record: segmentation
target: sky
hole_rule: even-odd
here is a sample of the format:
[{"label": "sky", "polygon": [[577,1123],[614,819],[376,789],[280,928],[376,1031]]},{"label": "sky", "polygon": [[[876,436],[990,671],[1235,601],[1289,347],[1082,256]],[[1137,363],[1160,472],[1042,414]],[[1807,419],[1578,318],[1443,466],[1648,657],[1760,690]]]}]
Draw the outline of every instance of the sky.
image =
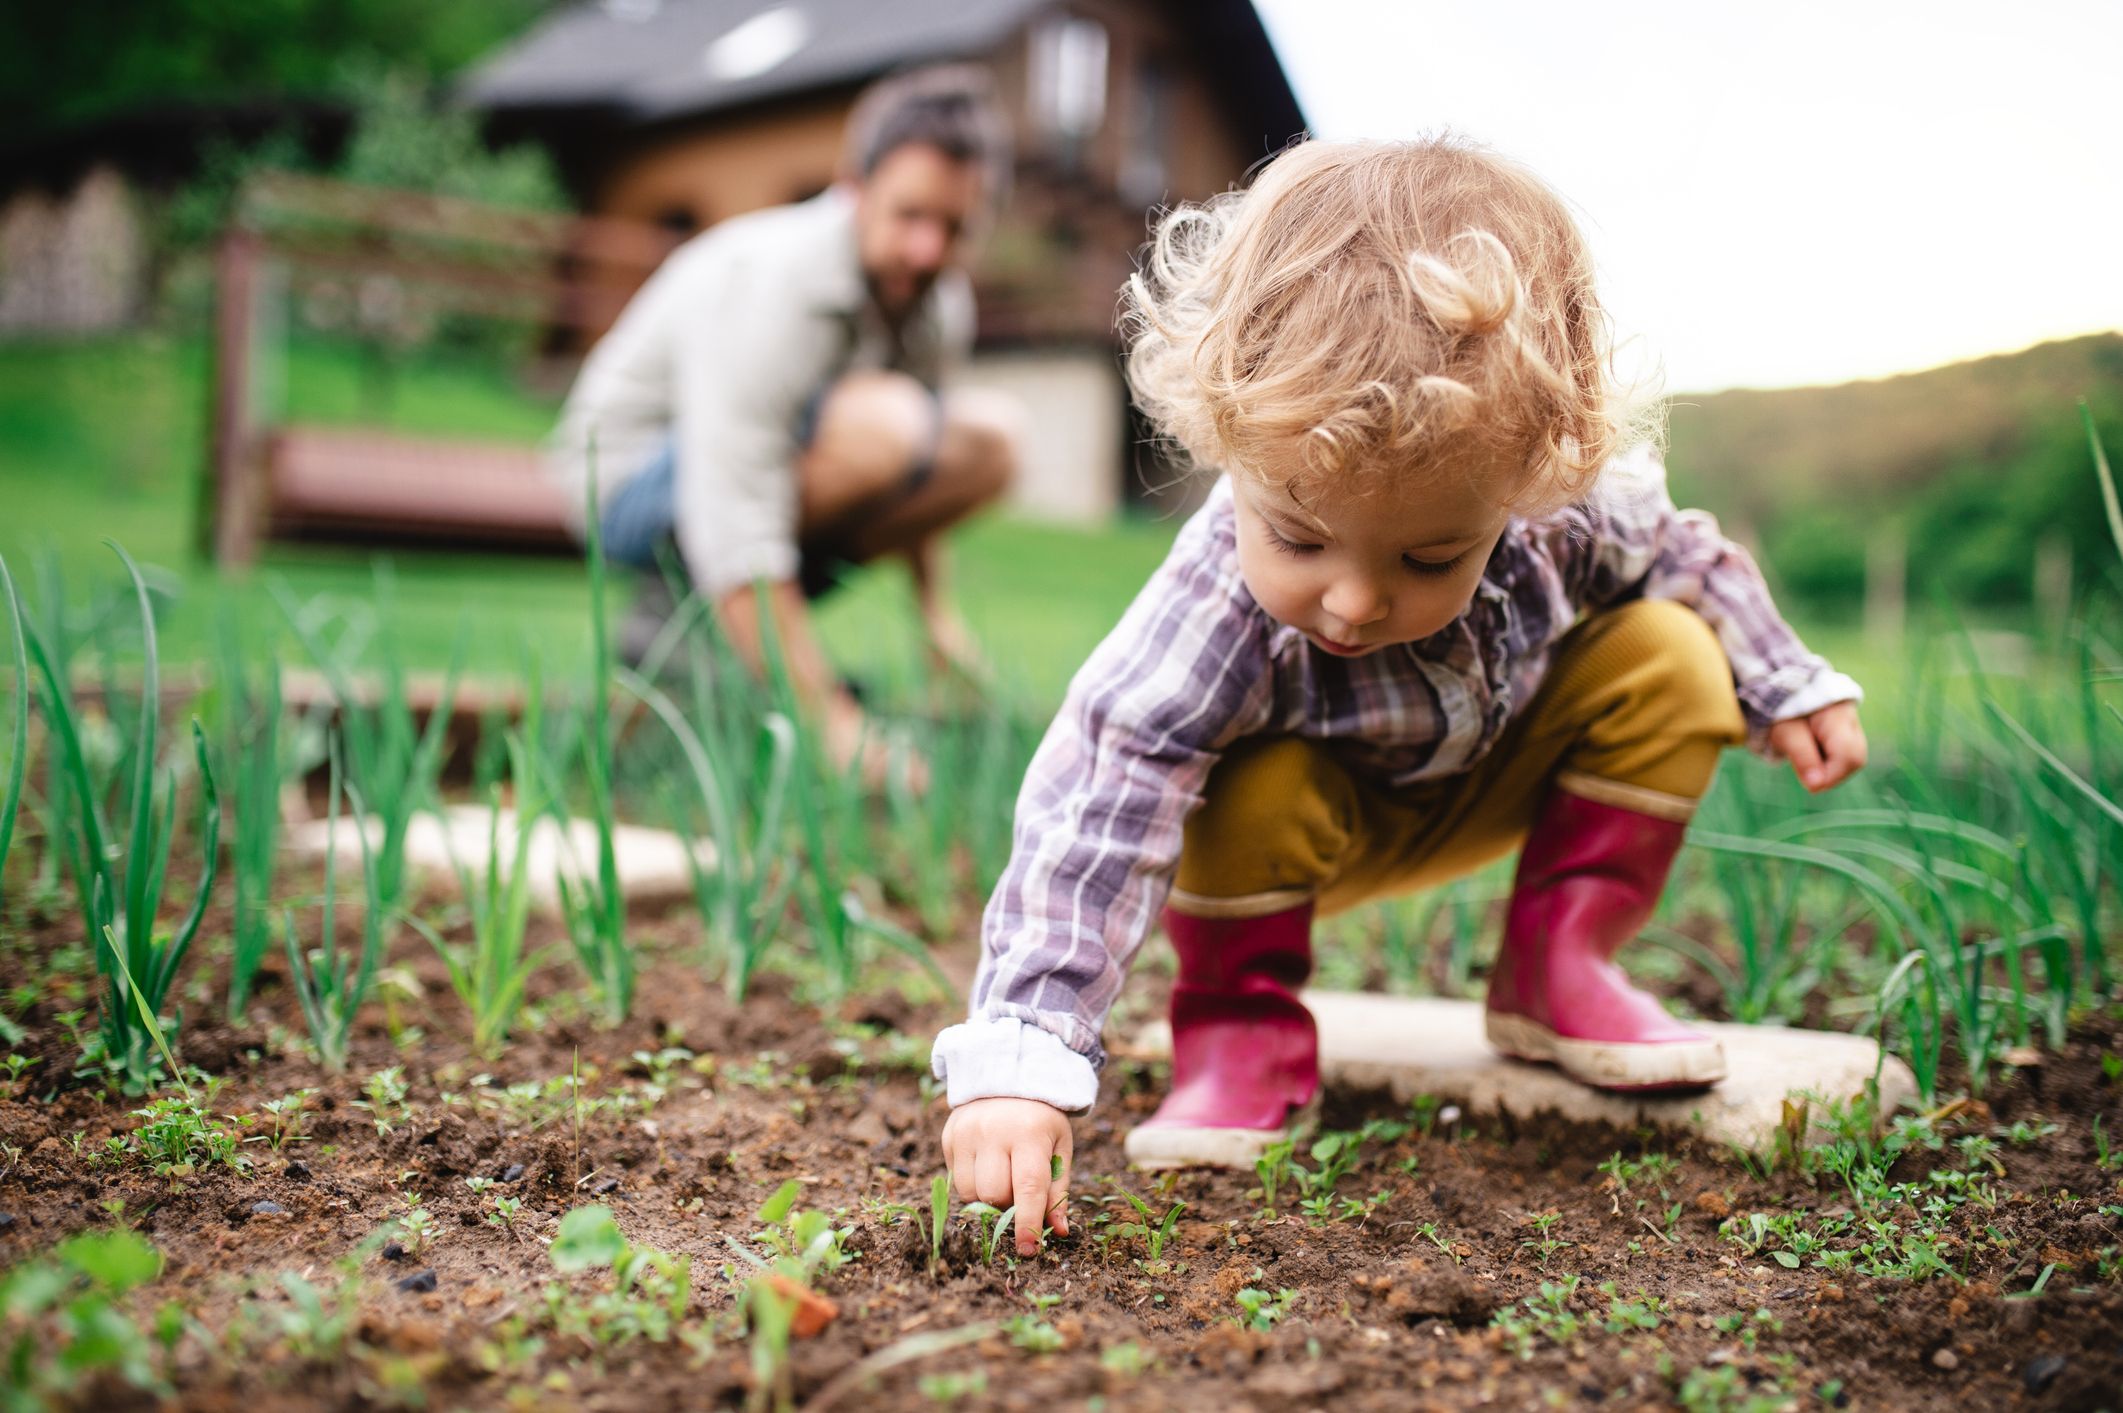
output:
[{"label": "sky", "polygon": [[1314,132],[1321,137],[1408,137],[1449,127],[1528,164],[1571,200],[1592,244],[1629,370],[1658,376],[1672,392],[1819,384],[1882,376],[2123,326],[2123,105],[2114,87],[2123,58],[2123,4],[2116,0],[1924,0],[1797,0],[1733,5],[1719,0],[1256,0]]}]

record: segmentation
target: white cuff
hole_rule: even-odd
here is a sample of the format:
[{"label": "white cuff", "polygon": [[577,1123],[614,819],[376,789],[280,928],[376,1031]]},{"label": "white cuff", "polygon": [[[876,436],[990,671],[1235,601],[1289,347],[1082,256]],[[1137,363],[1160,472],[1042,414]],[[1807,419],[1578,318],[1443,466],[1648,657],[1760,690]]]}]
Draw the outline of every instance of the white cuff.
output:
[{"label": "white cuff", "polygon": [[1097,1072],[1088,1058],[1067,1047],[1056,1035],[1014,1017],[976,1019],[946,1028],[939,1034],[932,1050],[932,1072],[947,1083],[947,1099],[952,1108],[982,1098],[1011,1097],[1039,1100],[1067,1113],[1080,1113],[1092,1107],[1097,1095]]},{"label": "white cuff", "polygon": [[1863,690],[1855,680],[1840,671],[1828,670],[1820,673],[1804,686],[1793,692],[1777,709],[1777,721],[1808,716],[1830,705],[1841,702],[1862,702]]}]

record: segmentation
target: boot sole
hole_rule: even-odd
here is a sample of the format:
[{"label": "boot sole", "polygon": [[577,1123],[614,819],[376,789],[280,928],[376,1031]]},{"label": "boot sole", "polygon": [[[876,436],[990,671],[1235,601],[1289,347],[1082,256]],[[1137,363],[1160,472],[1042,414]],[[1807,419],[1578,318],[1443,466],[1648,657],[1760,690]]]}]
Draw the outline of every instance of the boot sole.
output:
[{"label": "boot sole", "polygon": [[1210,1168],[1250,1172],[1269,1147],[1286,1140],[1307,1138],[1317,1125],[1319,1105],[1317,1097],[1293,1113],[1289,1122],[1277,1129],[1162,1126],[1138,1126],[1124,1140],[1124,1153],[1130,1165],[1152,1171],[1198,1168]]},{"label": "boot sole", "polygon": [[1523,1017],[1485,1011],[1485,1033],[1490,1044],[1504,1054],[1527,1061],[1552,1064],[1572,1078],[1596,1088],[1621,1092],[1652,1092],[1706,1088],[1726,1078],[1727,1070],[1722,1048],[1718,1041],[1643,1043],[1587,1041],[1567,1038]]}]

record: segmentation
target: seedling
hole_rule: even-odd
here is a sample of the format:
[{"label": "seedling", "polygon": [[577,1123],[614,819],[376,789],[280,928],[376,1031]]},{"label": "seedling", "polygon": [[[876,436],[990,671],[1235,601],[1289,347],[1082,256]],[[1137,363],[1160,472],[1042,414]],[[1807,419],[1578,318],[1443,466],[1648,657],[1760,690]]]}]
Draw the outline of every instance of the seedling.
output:
[{"label": "seedling", "polygon": [[1242,1313],[1238,1320],[1244,1327],[1263,1332],[1269,1331],[1290,1312],[1298,1298],[1298,1292],[1290,1288],[1279,1289],[1272,1296],[1263,1290],[1249,1287],[1237,1292],[1234,1298]]},{"label": "seedling", "polygon": [[[529,977],[544,957],[526,949],[530,902],[529,851],[536,821],[545,810],[538,777],[529,763],[524,736],[536,731],[536,706],[526,711],[525,734],[511,733],[506,743],[517,806],[513,847],[504,866],[500,839],[502,798],[498,788],[491,793],[485,873],[476,880],[462,859],[453,858],[470,911],[471,943],[451,943],[420,919],[410,919],[436,949],[447,967],[453,989],[473,1016],[473,1051],[488,1058],[498,1055],[523,1006]],[[540,688],[534,676],[530,689],[533,703]]]},{"label": "seedling", "polygon": [[788,1179],[767,1199],[756,1215],[764,1228],[753,1237],[774,1255],[774,1268],[804,1285],[813,1284],[819,1275],[837,1270],[855,1257],[844,1245],[853,1234],[853,1227],[834,1227],[832,1218],[821,1212],[794,1209],[802,1187],[796,1179]]},{"label": "seedling", "polygon": [[145,581],[131,557],[113,541],[107,541],[129,574],[140,622],[143,668],[129,786],[131,831],[123,849],[105,823],[69,687],[35,628],[27,631],[26,646],[41,678],[44,715],[55,749],[55,775],[65,778],[67,802],[74,812],[54,841],[65,854],[89,937],[96,939],[98,968],[106,983],[99,1034],[83,1058],[85,1070],[108,1070],[131,1093],[144,1093],[152,1085],[178,1024],[159,1019],[179,969],[204,920],[218,869],[220,814],[214,776],[200,722],[192,721],[193,749],[200,787],[201,876],[191,911],[172,936],[154,932],[175,832],[176,783],[157,757],[160,678],[154,621]]},{"label": "seedling", "polygon": [[1155,1276],[1169,1273],[1170,1268],[1164,1259],[1164,1250],[1187,1203],[1178,1202],[1161,1214],[1157,1214],[1150,1204],[1115,1182],[1115,1190],[1133,1209],[1137,1220],[1114,1225],[1114,1235],[1121,1239],[1138,1239],[1142,1244],[1146,1256],[1135,1263],[1147,1274]]},{"label": "seedling", "polygon": [[18,594],[4,557],[0,555],[0,590],[4,590],[8,610],[10,642],[13,663],[12,682],[11,740],[4,786],[0,786],[0,904],[5,902],[5,870],[25,780],[28,749],[27,735],[30,678],[22,613]]},{"label": "seedling", "polygon": [[4,1330],[7,1406],[31,1409],[72,1404],[106,1373],[149,1395],[169,1397],[171,1391],[161,1368],[182,1330],[181,1310],[173,1320],[166,1308],[152,1338],[134,1322],[126,1308],[125,1295],[161,1275],[162,1255],[136,1232],[123,1228],[75,1236],[44,1257],[20,1263],[0,1278],[0,1330]]},{"label": "seedling", "polygon": [[1582,1330],[1584,1321],[1569,1307],[1581,1281],[1577,1275],[1572,1275],[1559,1282],[1541,1281],[1537,1294],[1499,1311],[1491,1322],[1512,1345],[1521,1361],[1532,1359],[1540,1337],[1560,1346],[1570,1344]]},{"label": "seedling", "polygon": [[932,1277],[942,1270],[942,1245],[949,1205],[950,1177],[948,1172],[938,1173],[931,1185],[927,1221],[919,1208],[905,1203],[878,1203],[872,1210],[877,1219],[890,1223],[906,1221],[913,1225],[929,1250],[928,1269]]},{"label": "seedling", "polygon": [[983,1264],[993,1264],[1002,1249],[1004,1240],[1010,1235],[1016,1212],[1015,1205],[1005,1209],[999,1209],[988,1203],[976,1201],[961,1207],[961,1216],[971,1218],[976,1230],[976,1249],[981,1252]]},{"label": "seedling", "polygon": [[339,951],[336,926],[336,836],[340,823],[341,770],[339,744],[335,736],[329,750],[327,842],[319,947],[306,952],[298,946],[294,909],[286,910],[283,935],[291,978],[320,1061],[328,1071],[337,1074],[345,1071],[355,1015],[368,996],[387,943],[386,914],[379,873],[370,847],[360,795],[353,795],[365,898],[359,956],[351,960]]},{"label": "seedling", "polygon": [[1549,1261],[1563,1250],[1572,1247],[1575,1243],[1558,1237],[1553,1234],[1562,1219],[1559,1212],[1549,1211],[1544,1213],[1529,1215],[1528,1222],[1534,1228],[1535,1236],[1521,1241],[1520,1247],[1534,1254],[1540,1266],[1545,1269]]},{"label": "seedling", "polygon": [[602,1349],[641,1339],[662,1342],[671,1338],[691,1301],[691,1257],[673,1255],[628,1243],[609,1208],[595,1204],[568,1211],[547,1254],[555,1268],[566,1275],[606,1269],[612,1273],[612,1285],[586,1301],[557,1282],[546,1289],[547,1310],[560,1334],[577,1336]]}]

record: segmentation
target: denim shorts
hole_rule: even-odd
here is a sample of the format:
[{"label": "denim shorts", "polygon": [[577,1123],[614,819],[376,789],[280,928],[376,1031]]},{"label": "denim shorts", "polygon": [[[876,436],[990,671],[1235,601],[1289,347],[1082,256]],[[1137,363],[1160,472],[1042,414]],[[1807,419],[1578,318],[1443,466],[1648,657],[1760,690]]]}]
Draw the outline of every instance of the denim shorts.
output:
[{"label": "denim shorts", "polygon": [[[606,561],[649,572],[657,571],[659,550],[675,537],[677,454],[675,438],[667,436],[659,448],[609,499],[600,522],[600,536]],[[799,582],[806,596],[817,599],[833,589],[856,563],[843,549],[848,527],[832,527],[828,532],[805,540],[799,547]],[[808,448],[815,435],[820,410],[831,383],[806,400],[793,428],[798,447]],[[887,493],[886,500],[897,501],[920,489],[935,471],[932,455],[918,459],[901,484]],[[868,514],[884,507],[872,504],[862,508]]]}]

